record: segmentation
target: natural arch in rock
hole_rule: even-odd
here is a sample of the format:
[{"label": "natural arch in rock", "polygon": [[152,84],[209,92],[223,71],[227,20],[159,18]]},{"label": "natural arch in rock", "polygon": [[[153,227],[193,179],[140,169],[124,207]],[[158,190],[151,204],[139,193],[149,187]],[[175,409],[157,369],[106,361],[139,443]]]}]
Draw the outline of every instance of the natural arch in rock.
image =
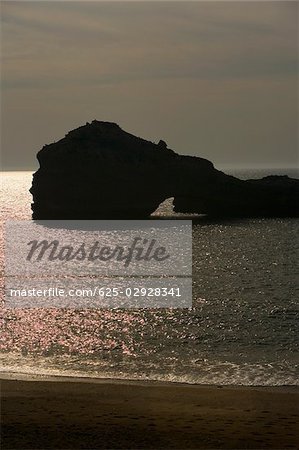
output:
[{"label": "natural arch in rock", "polygon": [[44,146],[37,154],[40,167],[33,177],[31,192],[33,196],[33,219],[136,219],[149,217],[165,199],[174,197],[174,211],[180,213],[194,213],[215,216],[245,217],[256,216],[299,216],[299,180],[291,179],[285,176],[278,176],[267,177],[260,180],[240,180],[217,170],[210,161],[202,158],[180,155],[169,149],[164,141],[157,144],[142,139],[124,131],[116,124],[109,122],[94,121],[69,132],[61,141]]}]

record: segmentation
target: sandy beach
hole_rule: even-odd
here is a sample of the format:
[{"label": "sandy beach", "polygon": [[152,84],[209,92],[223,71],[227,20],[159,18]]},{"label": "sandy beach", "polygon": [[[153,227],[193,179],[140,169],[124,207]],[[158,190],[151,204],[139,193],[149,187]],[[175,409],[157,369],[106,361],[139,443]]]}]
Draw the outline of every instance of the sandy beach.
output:
[{"label": "sandy beach", "polygon": [[6,375],[1,381],[2,449],[166,449],[170,448],[185,449],[276,449],[295,448],[299,445],[297,428],[299,412],[298,389],[279,387],[275,388],[204,386],[164,383],[111,380],[101,380],[39,377],[33,380],[26,378],[17,380]]}]

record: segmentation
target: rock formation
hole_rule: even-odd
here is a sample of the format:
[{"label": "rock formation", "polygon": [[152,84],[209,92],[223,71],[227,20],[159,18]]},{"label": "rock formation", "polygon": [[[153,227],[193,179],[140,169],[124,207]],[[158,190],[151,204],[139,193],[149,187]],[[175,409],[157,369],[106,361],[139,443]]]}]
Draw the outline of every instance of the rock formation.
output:
[{"label": "rock formation", "polygon": [[211,162],[202,158],[179,155],[169,149],[164,141],[155,144],[127,133],[114,123],[94,121],[69,132],[61,141],[44,146],[37,156],[40,167],[34,175],[31,191],[33,198],[32,210],[34,219],[80,219],[147,218],[167,198],[174,197],[174,211],[179,212],[206,214],[217,217],[298,216],[299,180],[291,179],[286,176],[272,176],[257,180],[240,180],[216,170]]}]

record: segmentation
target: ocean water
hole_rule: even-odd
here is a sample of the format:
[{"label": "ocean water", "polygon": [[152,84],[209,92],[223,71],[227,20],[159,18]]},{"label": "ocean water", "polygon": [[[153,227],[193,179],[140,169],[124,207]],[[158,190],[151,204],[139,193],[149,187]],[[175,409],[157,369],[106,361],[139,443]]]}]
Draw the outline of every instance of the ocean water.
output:
[{"label": "ocean water", "polygon": [[[252,385],[298,385],[299,268],[298,263],[299,243],[298,239],[299,219],[253,219],[226,221],[210,221],[200,216],[193,223],[193,307],[189,310],[63,310],[55,309],[21,310],[1,308],[1,326],[0,355],[2,371],[35,374],[59,375],[170,381],[205,384]],[[6,219],[31,219],[29,190],[32,174],[28,172],[7,172],[1,174],[1,227]],[[172,215],[171,200],[166,200],[155,213],[156,217],[168,217]],[[270,171],[232,172],[243,178],[254,178],[276,172]],[[1,268],[3,264],[4,242],[1,234],[0,248]],[[1,291],[3,299],[3,270],[1,276]],[[292,171],[289,176],[297,176]]]}]

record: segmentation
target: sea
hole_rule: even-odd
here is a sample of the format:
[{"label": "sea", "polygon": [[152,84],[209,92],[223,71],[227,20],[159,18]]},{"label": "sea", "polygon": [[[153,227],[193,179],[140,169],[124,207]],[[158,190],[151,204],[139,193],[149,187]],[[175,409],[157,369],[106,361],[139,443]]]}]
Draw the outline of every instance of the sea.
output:
[{"label": "sea", "polygon": [[[192,308],[186,309],[34,309],[8,309],[4,303],[3,234],[0,242],[1,272],[1,323],[0,354],[1,372],[20,376],[24,374],[34,377],[38,375],[176,382],[211,385],[279,386],[298,384],[299,281],[299,220],[291,218],[281,219],[241,219],[212,221],[203,216],[187,216],[196,219],[192,226],[193,258],[193,283]],[[1,172],[1,231],[7,219],[31,219],[31,172]],[[298,170],[232,170],[227,172],[244,179],[257,178],[271,174],[285,174],[298,178]],[[153,230],[156,218],[183,217],[172,212],[172,201],[168,198],[153,215]]]}]

